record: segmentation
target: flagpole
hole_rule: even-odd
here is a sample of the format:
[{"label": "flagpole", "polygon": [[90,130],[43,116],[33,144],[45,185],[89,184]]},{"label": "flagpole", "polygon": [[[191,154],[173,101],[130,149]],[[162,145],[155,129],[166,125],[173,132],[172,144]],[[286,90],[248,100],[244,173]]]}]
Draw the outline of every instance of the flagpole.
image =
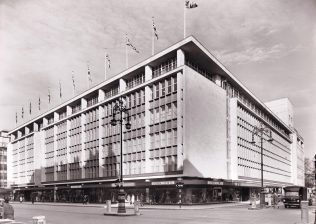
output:
[{"label": "flagpole", "polygon": [[106,81],[107,77],[107,65],[108,67],[107,63],[108,65],[107,58],[107,53],[105,49],[105,55],[104,53],[105,59],[105,71],[104,78]]},{"label": "flagpole", "polygon": [[62,102],[61,97],[62,99],[61,88],[61,81],[59,79],[59,91],[60,89],[59,95],[60,95],[59,100],[60,104]]},{"label": "flagpole", "polygon": [[184,26],[183,30],[184,32],[184,39],[186,36],[186,7],[185,0],[183,6],[184,4],[184,24],[183,22]]},{"label": "flagpole", "polygon": [[75,89],[74,76],[74,71],[72,71],[72,77],[73,91],[73,96],[75,96]]},{"label": "flagpole", "polygon": [[152,55],[154,55],[155,50],[154,52],[155,45],[154,47],[155,42],[154,37],[155,37],[153,24],[152,25]]},{"label": "flagpole", "polygon": [[[126,61],[126,69],[128,69],[128,54],[127,43],[125,43],[125,47]],[[127,38],[127,36],[125,37]],[[127,39],[125,40],[127,41]]]}]

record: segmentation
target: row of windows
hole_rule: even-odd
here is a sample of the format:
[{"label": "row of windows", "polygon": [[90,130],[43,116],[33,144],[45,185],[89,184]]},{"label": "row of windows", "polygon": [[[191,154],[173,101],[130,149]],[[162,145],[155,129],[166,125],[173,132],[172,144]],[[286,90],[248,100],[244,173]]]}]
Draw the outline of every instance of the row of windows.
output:
[{"label": "row of windows", "polygon": [[151,93],[152,93],[151,96],[150,100],[159,99],[157,98],[163,97],[177,91],[177,79],[175,75],[174,77],[170,77],[154,84],[150,87]]},{"label": "row of windows", "polygon": [[97,121],[98,121],[98,117],[99,111],[98,109],[93,109],[95,110],[90,110],[90,111],[85,113],[86,117],[86,125],[92,122]]},{"label": "row of windows", "polygon": [[[263,153],[264,158],[263,159],[264,164],[268,166],[271,166],[278,167],[281,169],[286,170],[290,170],[290,166],[289,161],[279,158],[275,155],[272,155],[265,149]],[[242,158],[243,159],[254,161],[258,163],[262,162],[261,161],[261,153],[260,149],[253,149],[246,147],[243,145],[239,143],[238,144],[238,157]]]},{"label": "row of windows", "polygon": [[67,113],[68,112],[64,111],[60,113],[59,114],[59,120],[63,119],[67,117]]},{"label": "row of windows", "polygon": [[136,75],[131,78],[127,80],[126,81],[127,89],[130,89],[141,84],[145,82],[145,74],[144,73]]},{"label": "row of windows", "polygon": [[173,59],[170,59],[153,68],[153,78],[157,77],[170,71],[175,69],[177,66],[177,59],[175,58],[171,58]]},{"label": "row of windows", "polygon": [[79,104],[72,107],[72,114],[73,114],[80,111],[81,109],[81,104]]},{"label": "row of windows", "polygon": [[71,131],[80,127],[81,127],[81,116],[80,116],[70,119],[70,131]]},{"label": "row of windows", "polygon": [[177,118],[177,104],[175,101],[174,103],[170,103],[150,110],[150,124],[154,124],[157,123],[162,122],[173,119],[173,118]]},{"label": "row of windows", "polygon": [[105,92],[105,99],[109,98],[118,94],[119,92],[119,86],[115,86],[117,87],[113,87]]},{"label": "row of windows", "polygon": [[[289,140],[289,134],[285,132],[285,130],[278,125],[274,118],[271,118],[271,115],[268,115],[251,102],[250,101],[250,100],[243,95],[237,90],[233,91],[237,94],[234,96],[236,97],[249,108],[252,110],[264,120],[272,126],[288,137]],[[238,108],[240,108],[240,105],[238,105]]]},{"label": "row of windows", "polygon": [[153,134],[159,132],[166,131],[172,129],[176,129],[177,127],[177,120],[173,120],[169,121],[153,125],[150,126],[150,134]]},{"label": "row of windows", "polygon": [[150,149],[154,149],[157,148],[170,146],[175,145],[177,145],[177,130],[175,129],[171,130],[169,130],[160,132],[150,135]]},{"label": "row of windows", "polygon": [[95,178],[99,177],[99,166],[95,166],[91,167],[85,167],[84,171],[85,173],[85,178]]},{"label": "row of windows", "polygon": [[177,147],[175,146],[173,147],[164,147],[158,148],[151,150],[150,151],[150,158],[166,157],[167,156],[177,155]]},{"label": "row of windows", "polygon": [[151,172],[165,172],[176,171],[177,169],[177,156],[166,156],[168,157],[164,157],[154,158],[150,159],[150,162]]},{"label": "row of windows", "polygon": [[87,107],[89,107],[98,103],[98,96],[94,96],[94,97],[87,99]]}]

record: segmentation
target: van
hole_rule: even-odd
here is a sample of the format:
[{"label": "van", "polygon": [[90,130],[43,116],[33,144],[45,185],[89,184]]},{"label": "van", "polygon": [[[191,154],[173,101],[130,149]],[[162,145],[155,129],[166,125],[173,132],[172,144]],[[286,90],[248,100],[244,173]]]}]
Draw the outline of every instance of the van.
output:
[{"label": "van", "polygon": [[292,207],[296,207],[300,208],[301,206],[301,201],[306,201],[310,202],[307,204],[311,205],[312,203],[311,198],[308,198],[309,195],[306,187],[298,186],[286,186],[288,187],[284,187],[284,194],[283,201],[285,208]]}]

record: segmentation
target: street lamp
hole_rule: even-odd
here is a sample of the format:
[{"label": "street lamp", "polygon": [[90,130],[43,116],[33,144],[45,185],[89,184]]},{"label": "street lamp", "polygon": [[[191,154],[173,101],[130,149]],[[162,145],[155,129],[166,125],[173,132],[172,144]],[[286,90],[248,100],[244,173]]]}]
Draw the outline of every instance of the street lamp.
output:
[{"label": "street lamp", "polygon": [[265,203],[264,189],[263,184],[263,141],[273,142],[272,135],[272,131],[262,123],[261,122],[259,126],[255,126],[252,132],[252,139],[251,143],[254,144],[256,143],[254,139],[254,136],[257,135],[260,139],[261,146],[260,144],[261,150],[261,185],[260,202],[260,206],[261,208],[264,207]]},{"label": "street lamp", "polygon": [[[126,213],[125,204],[125,194],[123,186],[123,143],[122,139],[123,125],[124,119],[126,123],[126,125],[125,123],[126,129],[130,129],[131,127],[129,115],[128,110],[121,99],[119,99],[119,100],[114,106],[112,112],[113,117],[110,123],[112,126],[116,126],[117,123],[121,124],[120,125],[120,174],[119,183],[118,204],[118,213]],[[119,115],[117,119],[116,115]],[[125,114],[125,116],[122,115]]]}]

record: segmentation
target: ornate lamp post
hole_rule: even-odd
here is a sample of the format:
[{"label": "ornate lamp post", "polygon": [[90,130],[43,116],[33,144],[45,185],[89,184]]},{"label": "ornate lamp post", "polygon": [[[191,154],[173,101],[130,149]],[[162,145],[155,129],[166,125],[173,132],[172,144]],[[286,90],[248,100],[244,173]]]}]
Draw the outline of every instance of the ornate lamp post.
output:
[{"label": "ornate lamp post", "polygon": [[261,122],[259,126],[255,126],[252,132],[252,144],[254,144],[257,142],[254,140],[254,136],[257,135],[260,139],[261,157],[261,185],[260,202],[260,206],[261,208],[264,207],[265,203],[264,189],[263,184],[263,141],[273,142],[272,136],[272,132],[271,129],[268,128],[262,123]]},{"label": "ornate lamp post", "polygon": [[[126,125],[125,123],[126,129],[130,129],[131,127],[128,110],[121,99],[119,99],[119,100],[114,106],[112,112],[113,117],[110,123],[112,126],[116,126],[117,122],[120,124],[120,174],[119,183],[118,204],[118,213],[126,213],[125,204],[125,194],[123,186],[123,143],[122,139],[123,125],[124,119],[126,123]],[[120,115],[118,116],[115,115]]]}]

